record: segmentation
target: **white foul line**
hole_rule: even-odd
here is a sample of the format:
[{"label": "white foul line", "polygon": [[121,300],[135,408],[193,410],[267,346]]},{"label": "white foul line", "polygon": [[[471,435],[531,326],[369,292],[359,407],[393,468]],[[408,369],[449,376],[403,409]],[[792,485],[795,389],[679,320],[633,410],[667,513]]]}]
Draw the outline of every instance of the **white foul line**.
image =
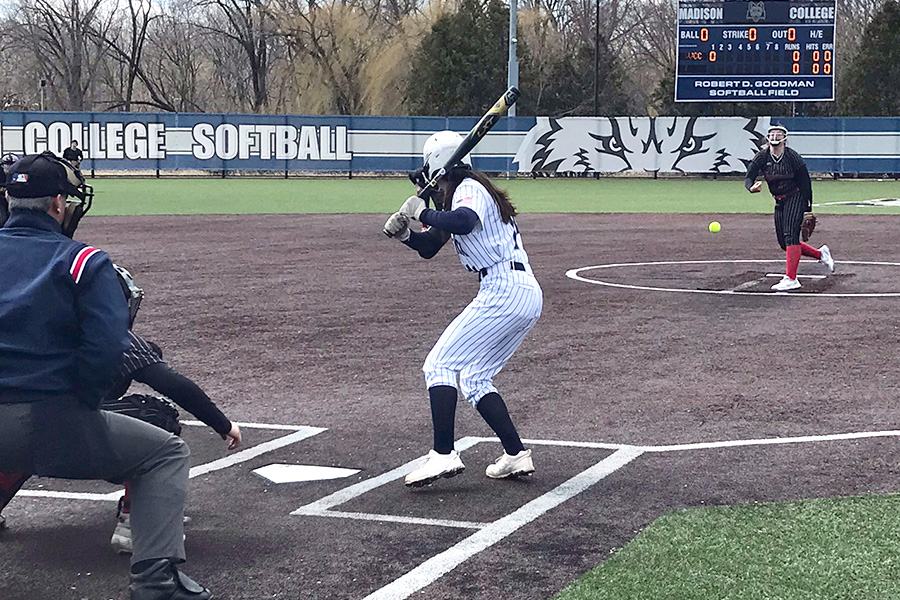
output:
[{"label": "white foul line", "polygon": [[314,516],[386,522],[392,522],[408,524],[441,526],[445,527],[471,529],[480,529],[486,527],[488,523],[449,520],[399,516],[382,514],[338,511],[328,510],[314,510],[302,508],[290,513],[293,515]]},{"label": "white foul line", "polygon": [[191,478],[247,461],[266,453],[297,442],[327,430],[325,428],[311,427],[304,427],[291,434],[274,439],[254,446],[211,462],[191,468],[190,473]]},{"label": "white foul line", "polygon": [[[293,433],[256,445],[214,461],[190,468],[189,479],[247,461],[263,454],[300,441],[326,431],[326,428],[299,426],[270,425],[254,423],[237,423],[239,427],[251,429],[288,430]],[[20,490],[15,496],[116,502],[121,496],[122,492],[118,490],[110,493],[89,493],[67,492],[48,490]],[[183,421],[182,424],[193,426],[197,425],[206,426],[200,421]]]},{"label": "white foul line", "polygon": [[895,437],[900,436],[900,430],[888,430],[875,432],[860,432],[779,438],[768,438],[683,444],[656,446],[640,446],[644,452],[666,452],[752,446],[756,446],[818,442],[835,441],[881,437]]},{"label": "white foul line", "polygon": [[432,583],[471,557],[488,548],[545,513],[585,490],[641,455],[643,451],[635,446],[618,450],[608,457],[504,517],[490,524],[443,552],[431,558],[396,580],[367,596],[364,600],[403,600]]}]

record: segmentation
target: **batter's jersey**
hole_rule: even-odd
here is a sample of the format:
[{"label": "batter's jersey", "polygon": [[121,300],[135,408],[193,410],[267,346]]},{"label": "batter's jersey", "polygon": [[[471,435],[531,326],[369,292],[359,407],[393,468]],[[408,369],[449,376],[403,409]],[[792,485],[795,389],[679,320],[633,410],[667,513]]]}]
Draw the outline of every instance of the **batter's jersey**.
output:
[{"label": "batter's jersey", "polygon": [[498,205],[485,187],[479,182],[468,177],[462,181],[453,193],[452,210],[462,207],[468,208],[477,214],[479,222],[471,232],[464,235],[452,234],[454,246],[463,266],[469,271],[477,272],[503,262],[516,262],[528,264],[528,257],[524,249],[519,231],[514,218],[508,223],[503,223]]}]

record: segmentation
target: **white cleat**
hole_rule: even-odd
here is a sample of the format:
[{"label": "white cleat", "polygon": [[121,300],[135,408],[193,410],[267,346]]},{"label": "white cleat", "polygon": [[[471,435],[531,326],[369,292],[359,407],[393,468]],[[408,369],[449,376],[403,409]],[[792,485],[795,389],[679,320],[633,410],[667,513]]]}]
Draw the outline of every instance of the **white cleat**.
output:
[{"label": "white cleat", "polygon": [[824,245],[819,248],[821,255],[819,261],[827,267],[832,274],[835,270],[835,264],[829,248],[827,245]]},{"label": "white cleat", "polygon": [[784,276],[780,282],[772,286],[771,289],[777,291],[789,291],[801,288],[800,282],[796,279],[792,279],[786,276]]},{"label": "white cleat", "polygon": [[490,478],[496,479],[505,478],[514,478],[522,476],[530,475],[535,472],[531,456],[531,450],[527,449],[522,451],[515,455],[510,455],[505,453],[492,464],[486,468],[486,475]]},{"label": "white cleat", "polygon": [[420,487],[428,485],[441,478],[449,478],[459,474],[466,468],[457,453],[454,449],[448,454],[439,454],[435,450],[431,450],[426,457],[424,462],[417,468],[406,476],[405,481],[405,485],[409,487]]}]

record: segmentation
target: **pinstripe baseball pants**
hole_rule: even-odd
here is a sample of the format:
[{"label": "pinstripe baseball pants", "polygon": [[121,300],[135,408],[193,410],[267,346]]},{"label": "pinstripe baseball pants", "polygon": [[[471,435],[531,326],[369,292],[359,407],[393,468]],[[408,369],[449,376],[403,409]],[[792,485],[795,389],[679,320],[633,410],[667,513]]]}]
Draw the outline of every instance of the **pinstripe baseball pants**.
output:
[{"label": "pinstripe baseball pants", "polygon": [[478,294],[444,331],[427,357],[423,369],[428,389],[441,384],[457,388],[456,379],[459,374],[459,389],[474,407],[484,395],[497,391],[492,382],[493,377],[502,370],[540,316],[543,302],[542,291],[537,281],[530,272],[498,270],[483,279]]},{"label": "pinstripe baseball pants", "polygon": [[801,192],[797,191],[777,200],[774,211],[775,230],[779,245],[784,251],[788,246],[800,244],[801,227],[804,213],[809,210],[809,202],[802,196]]}]

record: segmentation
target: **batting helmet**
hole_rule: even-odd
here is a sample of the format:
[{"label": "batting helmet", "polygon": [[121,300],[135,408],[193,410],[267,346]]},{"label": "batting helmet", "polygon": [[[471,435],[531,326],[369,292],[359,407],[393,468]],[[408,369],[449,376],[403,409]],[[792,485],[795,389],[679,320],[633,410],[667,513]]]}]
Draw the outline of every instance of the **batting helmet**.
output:
[{"label": "batting helmet", "polygon": [[144,296],[143,290],[136,285],[133,278],[128,270],[114,263],[113,266],[118,275],[119,281],[128,304],[130,317],[129,324],[129,328],[133,326],[137,314]]},{"label": "batting helmet", "polygon": [[423,150],[423,171],[428,180],[433,179],[440,169],[445,167],[448,172],[451,168],[460,167],[471,169],[471,154],[467,155],[453,165],[446,164],[452,155],[462,142],[464,137],[453,131],[445,130],[433,134],[426,140]]}]

